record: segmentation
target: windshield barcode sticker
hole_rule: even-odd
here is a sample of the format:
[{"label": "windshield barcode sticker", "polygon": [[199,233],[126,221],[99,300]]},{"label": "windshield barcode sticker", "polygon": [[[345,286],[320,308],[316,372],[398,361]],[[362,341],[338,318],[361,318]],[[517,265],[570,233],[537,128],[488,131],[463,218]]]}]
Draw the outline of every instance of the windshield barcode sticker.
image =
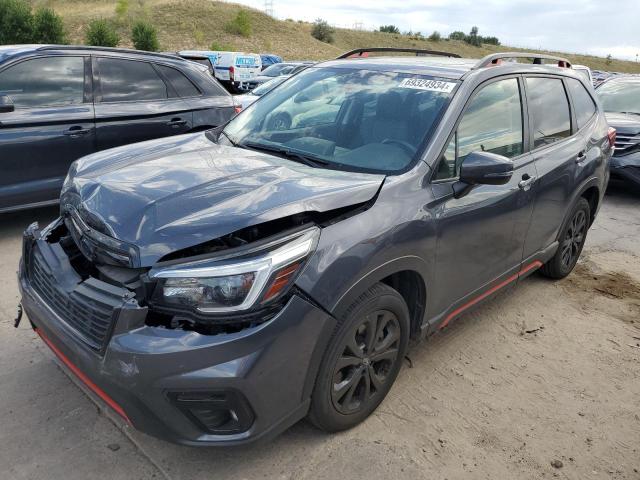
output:
[{"label": "windshield barcode sticker", "polygon": [[446,93],[451,93],[457,83],[452,82],[448,82],[436,80],[423,79],[419,78],[405,78],[399,85],[400,88],[409,88],[430,91],[434,91]]}]

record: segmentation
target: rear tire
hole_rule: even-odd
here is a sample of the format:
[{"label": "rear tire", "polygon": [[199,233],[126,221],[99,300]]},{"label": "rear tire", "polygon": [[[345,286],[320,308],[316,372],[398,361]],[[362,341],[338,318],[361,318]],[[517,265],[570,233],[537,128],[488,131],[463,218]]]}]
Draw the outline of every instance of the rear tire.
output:
[{"label": "rear tire", "polygon": [[397,291],[382,283],[377,283],[357,299],[340,318],[321,364],[312,396],[309,418],[314,425],[323,430],[333,432],[349,429],[366,419],[378,406],[386,396],[397,376],[406,352],[409,338],[410,320],[409,310],[403,298]]},{"label": "rear tire", "polygon": [[543,275],[553,279],[560,279],[566,277],[573,270],[582,251],[590,224],[590,207],[589,203],[586,199],[581,197],[573,209],[561,231],[559,238],[559,246],[553,258],[548,261],[540,270]]}]

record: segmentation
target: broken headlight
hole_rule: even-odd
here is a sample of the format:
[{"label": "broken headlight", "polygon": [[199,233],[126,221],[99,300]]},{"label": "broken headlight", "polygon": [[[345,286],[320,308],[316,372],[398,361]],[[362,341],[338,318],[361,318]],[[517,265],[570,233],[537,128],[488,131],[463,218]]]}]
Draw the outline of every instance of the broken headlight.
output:
[{"label": "broken headlight", "polygon": [[281,296],[293,282],[308,257],[315,249],[320,231],[316,226],[269,243],[256,250],[244,250],[233,254],[165,268],[151,270],[150,276],[160,281],[156,290],[155,301],[170,307],[195,309],[204,313],[217,313],[247,310],[257,305],[265,304]]}]

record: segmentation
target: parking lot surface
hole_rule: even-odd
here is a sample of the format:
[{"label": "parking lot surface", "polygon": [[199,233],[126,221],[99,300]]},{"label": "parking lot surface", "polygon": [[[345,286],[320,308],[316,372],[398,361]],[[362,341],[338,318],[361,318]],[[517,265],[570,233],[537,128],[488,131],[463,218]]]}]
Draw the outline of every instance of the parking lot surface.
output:
[{"label": "parking lot surface", "polygon": [[18,298],[15,274],[20,253],[21,231],[36,218],[43,226],[57,215],[54,208],[0,216],[0,479],[106,479],[189,478],[279,479],[500,478],[640,479],[640,194],[620,187],[610,189],[576,270],[565,280],[555,283],[535,275],[455,322],[446,331],[414,347],[391,393],[372,417],[351,431],[328,436],[303,421],[270,443],[235,449],[192,448],[173,445],[146,436],[124,425],[93,403],[55,363],[52,354],[24,321],[17,331],[12,326]]}]

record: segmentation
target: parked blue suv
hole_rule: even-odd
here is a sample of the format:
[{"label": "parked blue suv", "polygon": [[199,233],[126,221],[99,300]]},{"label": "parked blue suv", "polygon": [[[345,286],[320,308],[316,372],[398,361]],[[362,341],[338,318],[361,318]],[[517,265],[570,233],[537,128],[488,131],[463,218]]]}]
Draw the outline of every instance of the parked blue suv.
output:
[{"label": "parked blue suv", "polygon": [[91,153],[131,143],[211,128],[223,124],[235,114],[233,99],[216,81],[196,64],[171,56],[130,50],[69,46],[1,46],[0,49],[0,197],[0,212],[56,203],[69,166],[74,160]]},{"label": "parked blue suv", "polygon": [[[382,49],[366,49],[307,68],[266,94],[222,128],[123,147],[85,157],[73,163],[61,192],[61,217],[41,230],[35,223],[25,233],[19,277],[23,306],[35,331],[82,381],[133,426],[158,437],[193,445],[236,445],[277,434],[307,415],[316,426],[331,432],[353,427],[373,412],[389,391],[402,365],[410,338],[427,337],[498,291],[518,283],[536,270],[553,279],[563,278],[573,270],[606,190],[614,136],[591,89],[566,60],[536,54],[502,53],[479,60],[464,60],[442,52],[417,51],[420,56],[353,57]],[[287,125],[269,120],[280,113],[290,116]],[[533,65],[504,60],[533,58]]]}]

